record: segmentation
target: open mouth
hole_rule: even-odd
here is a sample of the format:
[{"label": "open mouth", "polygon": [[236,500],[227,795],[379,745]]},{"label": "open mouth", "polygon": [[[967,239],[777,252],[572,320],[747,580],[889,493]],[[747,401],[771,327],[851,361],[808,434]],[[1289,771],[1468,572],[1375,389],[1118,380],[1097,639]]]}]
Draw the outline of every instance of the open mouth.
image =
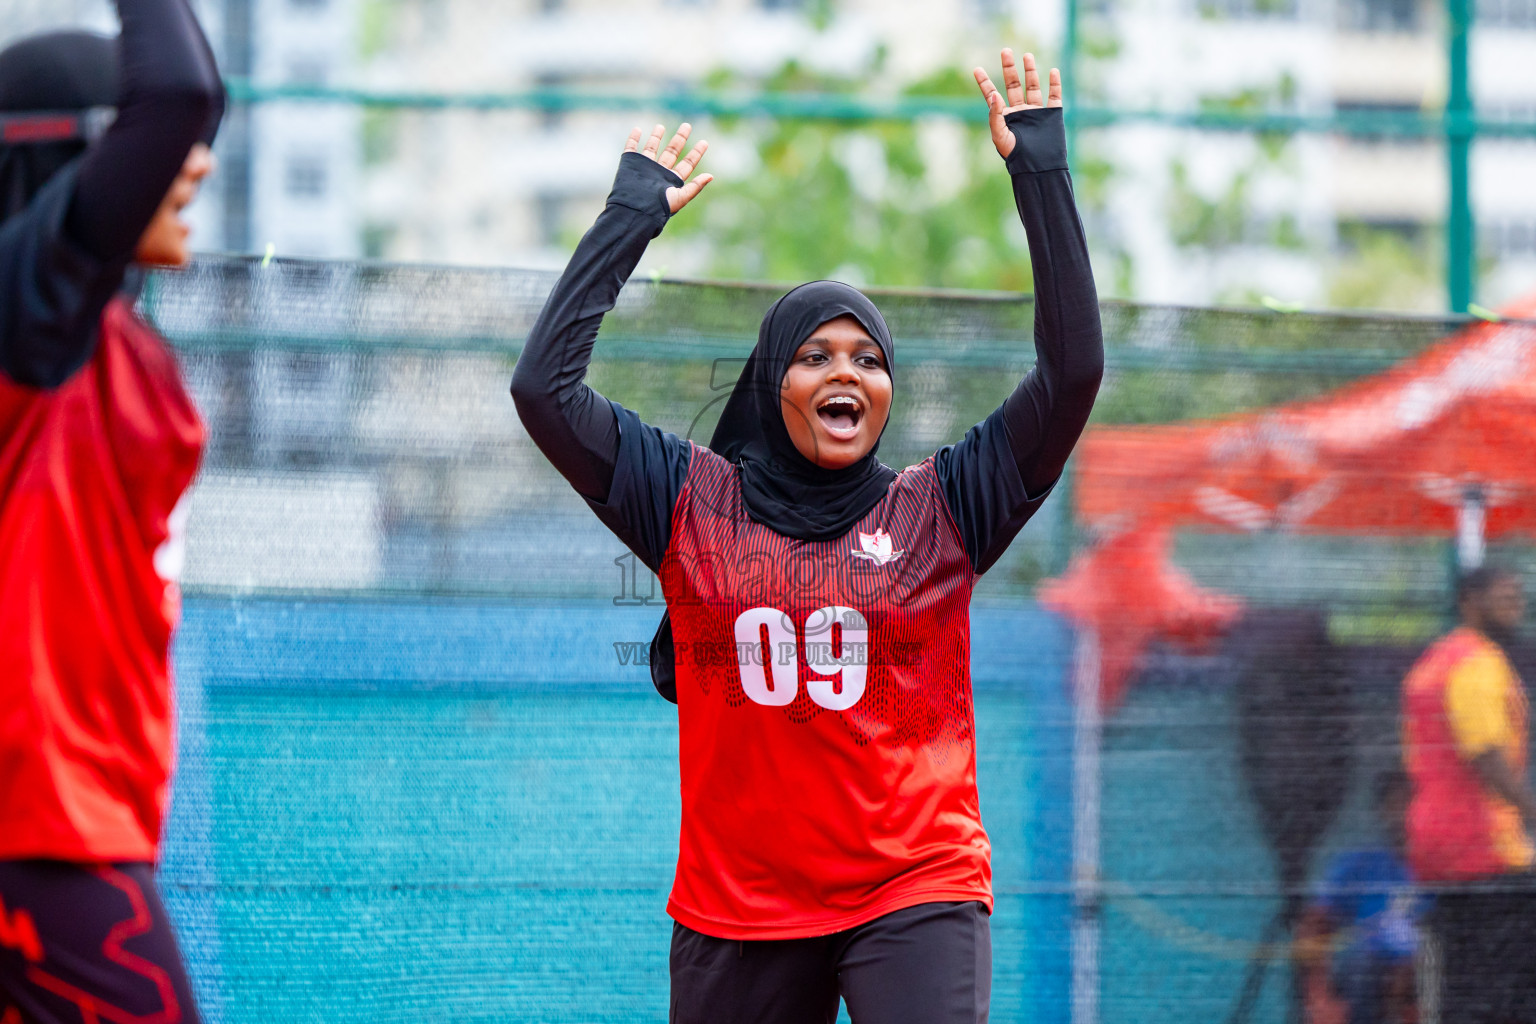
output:
[{"label": "open mouth", "polygon": [[864,414],[863,406],[857,399],[846,395],[835,395],[822,402],[816,409],[818,417],[829,434],[836,440],[850,440],[857,436],[859,424]]}]

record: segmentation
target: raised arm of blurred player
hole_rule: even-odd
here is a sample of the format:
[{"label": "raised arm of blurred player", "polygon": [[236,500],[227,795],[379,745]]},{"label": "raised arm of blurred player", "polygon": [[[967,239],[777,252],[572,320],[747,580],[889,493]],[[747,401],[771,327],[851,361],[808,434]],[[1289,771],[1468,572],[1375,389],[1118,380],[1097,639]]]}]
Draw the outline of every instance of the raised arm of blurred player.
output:
[{"label": "raised arm of blurred player", "polygon": [[[45,388],[59,385],[89,359],[103,307],[120,285],[139,238],[153,218],[194,145],[211,137],[223,108],[224,93],[210,49],[186,0],[117,0],[122,27],[116,120],[75,165],[54,176],[23,210],[0,225],[0,370],[17,383]],[[36,76],[60,74],[57,66],[39,66]]]}]

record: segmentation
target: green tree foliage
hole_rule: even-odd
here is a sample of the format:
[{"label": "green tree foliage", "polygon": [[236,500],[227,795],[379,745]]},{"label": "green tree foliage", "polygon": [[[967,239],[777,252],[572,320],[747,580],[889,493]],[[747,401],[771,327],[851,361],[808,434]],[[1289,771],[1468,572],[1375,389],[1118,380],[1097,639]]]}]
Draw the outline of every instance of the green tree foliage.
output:
[{"label": "green tree foliage", "polygon": [[[700,204],[699,216],[681,219],[668,230],[671,237],[703,236],[711,251],[709,272],[720,277],[784,281],[837,277],[880,286],[1030,290],[1031,276],[1025,236],[1014,209],[1008,176],[982,122],[959,124],[948,120],[851,126],[788,117],[771,123],[730,121],[720,127],[753,142],[758,162],[756,172],[739,179],[720,177]],[[755,87],[769,91],[850,92],[881,76],[879,59],[866,75],[844,77],[820,74],[792,61]],[[945,70],[903,88],[904,94],[919,96],[968,96],[983,104],[968,71]],[[740,85],[724,72],[708,84],[716,89]]]},{"label": "green tree foliage", "polygon": [[1428,311],[1442,310],[1445,301],[1443,279],[1444,258],[1442,236],[1436,231],[1404,231],[1356,223],[1340,223],[1339,228],[1340,251],[1337,267],[1332,276],[1327,298],[1330,304],[1338,307]]},{"label": "green tree foliage", "polygon": [[[1304,250],[1307,244],[1294,214],[1284,213],[1258,221],[1254,218],[1254,192],[1262,179],[1297,175],[1291,136],[1281,133],[1260,133],[1253,136],[1254,151],[1246,166],[1236,171],[1221,193],[1212,197],[1194,187],[1185,159],[1177,158],[1171,162],[1167,200],[1167,223],[1171,239],[1180,247],[1216,250],[1243,245],[1262,245],[1277,249]],[[1283,73],[1272,85],[1251,87],[1226,94],[1200,96],[1199,108],[1211,112],[1252,113],[1294,107],[1298,85],[1289,73]]]}]

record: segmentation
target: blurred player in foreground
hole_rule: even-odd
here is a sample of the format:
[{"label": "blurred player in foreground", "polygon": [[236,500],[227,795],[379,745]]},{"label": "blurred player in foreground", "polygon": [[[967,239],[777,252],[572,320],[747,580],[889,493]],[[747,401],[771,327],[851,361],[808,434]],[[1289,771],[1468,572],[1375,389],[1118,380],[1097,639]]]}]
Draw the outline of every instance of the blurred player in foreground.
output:
[{"label": "blurred player in foreground", "polygon": [[198,1016],[171,926],[152,879],[173,751],[168,645],[179,611],[179,503],[198,466],[205,432],[168,346],[133,310],[134,265],[184,265],[188,228],[178,217],[213,166],[208,146],[223,109],[223,91],[209,49],[186,0],[119,0],[120,40],[67,31],[20,41],[0,54],[0,749],[0,1024],[80,1024],[84,1021],[196,1022]]},{"label": "blurred player in foreground", "polygon": [[679,861],[668,910],[673,919],[671,1020],[676,1024],[801,1024],[835,1020],[840,996],[857,1024],[976,1024],[987,1019],[990,995],[990,842],[979,815],[968,651],[970,591],[1047,496],[1088,417],[1102,374],[1103,354],[1096,295],[1066,163],[1059,76],[1053,71],[1045,94],[1029,54],[1022,70],[1004,50],[1006,100],[979,68],[976,74],[1029,240],[1035,283],[1035,368],[990,417],[925,461],[898,473],[875,459],[897,379],[891,335],[872,301],[848,285],[822,281],[795,288],[773,304],[707,449],[663,432],[582,384],[599,324],[652,237],[708,184],[710,175],[690,179],[706,145],[688,151],[686,124],[663,150],[663,128],[632,134],[605,210],[579,245],[519,358],[511,390],[528,433],[608,526],[660,577],[669,609],[652,647],[652,680],[679,705],[682,818]]},{"label": "blurred player in foreground", "polygon": [[1501,567],[1482,567],[1463,576],[1458,585],[1459,627],[1429,648],[1405,678],[1403,693],[1404,757],[1413,787],[1407,830],[1409,861],[1417,879],[1437,893],[1429,923],[1440,944],[1443,978],[1441,1019],[1449,1024],[1536,1024],[1536,853],[1529,834],[1536,823],[1536,801],[1526,776],[1528,733],[1527,697],[1506,652],[1524,614],[1524,600],[1519,577]]}]

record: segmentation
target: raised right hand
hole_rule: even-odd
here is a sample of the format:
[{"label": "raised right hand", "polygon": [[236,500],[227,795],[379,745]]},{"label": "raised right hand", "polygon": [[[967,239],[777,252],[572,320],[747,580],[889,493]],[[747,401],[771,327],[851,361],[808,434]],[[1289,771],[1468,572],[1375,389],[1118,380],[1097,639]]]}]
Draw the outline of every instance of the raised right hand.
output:
[{"label": "raised right hand", "polygon": [[982,67],[975,68],[973,74],[988,106],[990,131],[997,151],[1005,159],[1012,153],[1016,139],[1004,120],[1007,114],[1026,109],[1062,106],[1061,77],[1058,69],[1050,69],[1048,80],[1048,93],[1042,96],[1038,72],[1033,54],[1023,54],[1024,75],[1022,82],[1013,51],[1005,47],[1001,53],[1007,97],[1006,102]]},{"label": "raised right hand", "polygon": [[642,129],[637,127],[631,131],[625,146],[625,152],[638,152],[676,173],[685,182],[681,187],[673,186],[665,191],[671,214],[675,214],[696,197],[713,179],[713,174],[705,173],[690,181],[690,177],[708,149],[708,141],[701,141],[679,161],[679,156],[692,130],[691,124],[684,122],[663,151],[657,152],[665,133],[664,125],[657,124],[642,149]]}]

